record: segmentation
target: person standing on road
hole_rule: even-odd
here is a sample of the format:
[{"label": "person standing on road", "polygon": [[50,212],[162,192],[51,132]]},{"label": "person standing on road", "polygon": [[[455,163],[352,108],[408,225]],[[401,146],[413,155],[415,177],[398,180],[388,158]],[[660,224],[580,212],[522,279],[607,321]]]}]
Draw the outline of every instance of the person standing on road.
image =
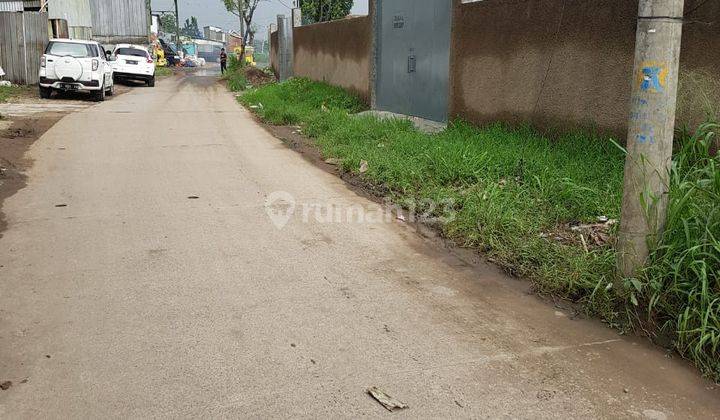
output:
[{"label": "person standing on road", "polygon": [[224,74],[227,68],[227,55],[224,48],[221,49],[220,58],[221,74]]}]

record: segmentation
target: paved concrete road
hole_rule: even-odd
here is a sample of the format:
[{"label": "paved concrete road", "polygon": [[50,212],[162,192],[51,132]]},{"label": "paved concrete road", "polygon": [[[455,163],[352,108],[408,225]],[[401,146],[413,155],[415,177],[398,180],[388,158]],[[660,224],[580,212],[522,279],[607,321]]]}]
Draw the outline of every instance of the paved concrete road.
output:
[{"label": "paved concrete road", "polygon": [[[132,92],[65,117],[33,146],[29,154],[35,161],[27,186],[3,205],[10,226],[0,241],[0,381],[12,380],[12,387],[0,393],[0,418],[212,417],[343,417],[391,415],[364,392],[374,385],[411,406],[400,417],[567,417],[710,418],[720,413],[719,394],[690,367],[637,339],[623,338],[594,321],[574,320],[533,296],[492,268],[474,268],[440,250],[394,218],[388,223],[321,223],[307,204],[357,205],[370,212],[376,206],[351,192],[339,179],[314,167],[263,130],[212,78],[187,75]],[[295,199],[295,214],[281,230],[266,213],[266,198],[270,197],[272,215],[291,210],[280,198]]]}]

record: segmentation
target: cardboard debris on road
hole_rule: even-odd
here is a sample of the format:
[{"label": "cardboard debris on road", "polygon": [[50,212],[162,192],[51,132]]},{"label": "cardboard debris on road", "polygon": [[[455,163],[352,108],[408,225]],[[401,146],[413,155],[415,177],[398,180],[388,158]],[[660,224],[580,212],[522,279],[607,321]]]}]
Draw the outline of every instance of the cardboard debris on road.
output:
[{"label": "cardboard debris on road", "polygon": [[385,408],[389,411],[393,411],[408,408],[408,405],[388,395],[377,387],[372,387],[367,390],[368,393]]}]

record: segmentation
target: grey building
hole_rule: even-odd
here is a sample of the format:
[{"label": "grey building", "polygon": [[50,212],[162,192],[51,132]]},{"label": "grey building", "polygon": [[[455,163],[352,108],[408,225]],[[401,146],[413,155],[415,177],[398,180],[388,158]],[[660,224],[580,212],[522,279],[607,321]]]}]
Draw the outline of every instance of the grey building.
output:
[{"label": "grey building", "polygon": [[225,43],[226,41],[226,33],[220,28],[212,26],[204,26],[204,35],[205,39]]}]

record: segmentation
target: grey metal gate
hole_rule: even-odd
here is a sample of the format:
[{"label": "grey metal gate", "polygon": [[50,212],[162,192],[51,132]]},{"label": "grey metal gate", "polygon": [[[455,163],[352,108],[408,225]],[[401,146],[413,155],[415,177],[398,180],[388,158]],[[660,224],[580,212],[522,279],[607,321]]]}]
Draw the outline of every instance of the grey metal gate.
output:
[{"label": "grey metal gate", "polygon": [[376,107],[381,110],[421,117],[436,121],[447,121],[449,86],[449,59],[452,0],[377,0],[377,28]]}]

